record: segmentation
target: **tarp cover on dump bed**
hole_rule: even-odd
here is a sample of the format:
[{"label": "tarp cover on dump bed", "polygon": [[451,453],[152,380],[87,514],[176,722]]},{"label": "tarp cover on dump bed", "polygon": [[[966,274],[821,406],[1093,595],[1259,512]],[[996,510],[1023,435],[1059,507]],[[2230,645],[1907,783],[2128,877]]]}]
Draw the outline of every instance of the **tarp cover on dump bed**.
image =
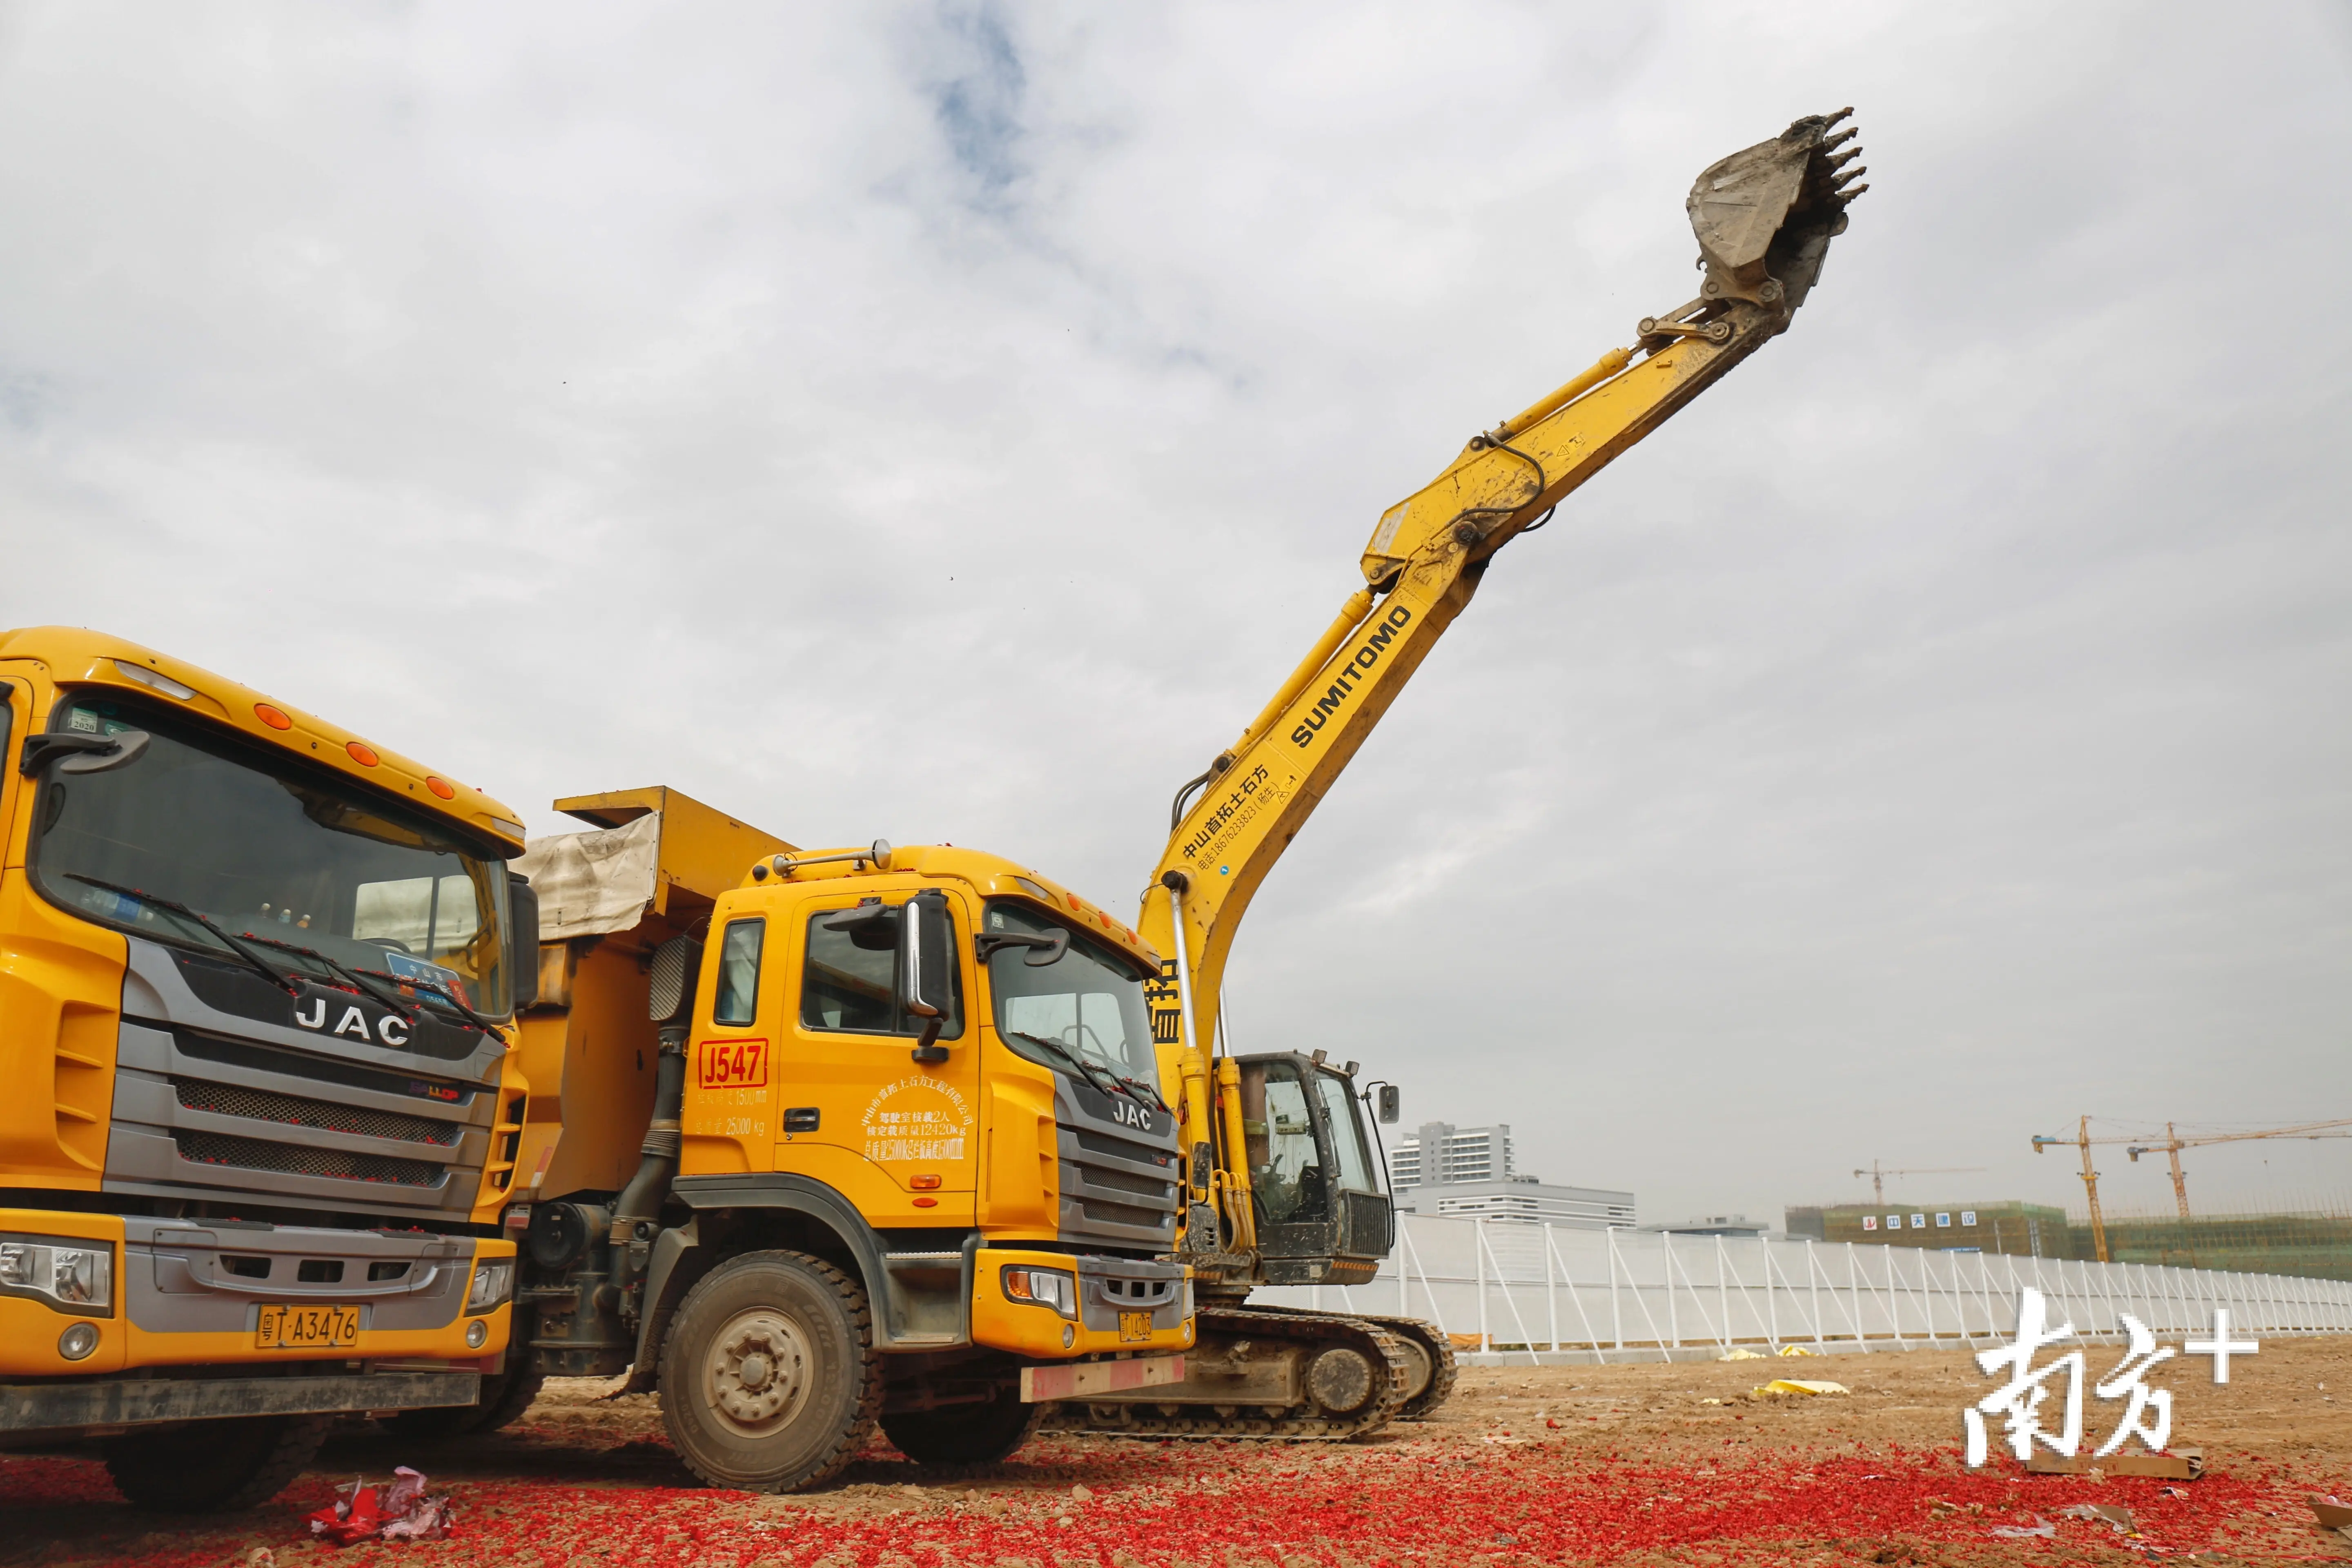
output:
[{"label": "tarp cover on dump bed", "polygon": [[625,931],[637,925],[655,899],[662,826],[660,813],[648,813],[621,826],[530,839],[526,854],[510,863],[513,869],[528,878],[541,902],[540,941],[546,942]]}]

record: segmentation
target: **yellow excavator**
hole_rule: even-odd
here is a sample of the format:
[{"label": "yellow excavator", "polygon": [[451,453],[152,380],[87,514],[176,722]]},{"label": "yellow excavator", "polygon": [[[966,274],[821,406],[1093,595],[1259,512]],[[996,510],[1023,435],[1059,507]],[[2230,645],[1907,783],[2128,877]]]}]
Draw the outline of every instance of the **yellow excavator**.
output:
[{"label": "yellow excavator", "polygon": [[[1414,1321],[1247,1304],[1258,1285],[1365,1284],[1393,1245],[1394,1215],[1366,1137],[1355,1062],[1334,1066],[1325,1053],[1236,1056],[1218,1049],[1222,977],[1239,922],[1255,892],[1414,670],[1465,605],[1501,548],[1546,524],[1567,495],[1791,323],[1863,184],[1848,110],[1799,120],[1780,135],[1717,162],[1700,175],[1686,202],[1705,274],[1696,299],[1639,322],[1634,348],[1616,350],[1524,412],[1475,437],[1437,479],[1382,514],[1361,557],[1362,585],[1239,739],[1176,795],[1169,839],[1144,897],[1138,932],[1167,960],[1151,1001],[1163,1082],[1177,1085],[1186,1185],[1179,1256],[1192,1267],[1198,1303],[1197,1339],[1182,1382],[1097,1396],[1064,1406],[1061,1424],[1149,1435],[1349,1438],[1434,1408],[1453,1385],[1453,1352],[1442,1332]],[[1394,1089],[1380,1096],[1381,1120],[1396,1119]]]}]

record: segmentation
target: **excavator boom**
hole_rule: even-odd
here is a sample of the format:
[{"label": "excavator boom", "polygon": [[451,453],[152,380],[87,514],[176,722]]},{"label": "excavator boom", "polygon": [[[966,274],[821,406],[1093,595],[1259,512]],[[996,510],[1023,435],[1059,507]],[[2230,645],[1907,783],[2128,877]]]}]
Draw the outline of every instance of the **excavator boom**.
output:
[{"label": "excavator boom", "polygon": [[1730,155],[1702,173],[1686,203],[1704,275],[1699,297],[1639,322],[1633,347],[1617,349],[1514,417],[1475,436],[1433,481],[1383,512],[1360,559],[1360,582],[1324,634],[1232,746],[1180,791],[1138,926],[1170,963],[1151,1004],[1163,1081],[1179,1087],[1186,1195],[1181,1245],[1199,1289],[1199,1337],[1187,1382],[1065,1411],[1066,1424],[1169,1436],[1352,1436],[1435,1407],[1451,1389],[1454,1362],[1448,1340],[1428,1323],[1249,1305],[1244,1299],[1255,1284],[1366,1282],[1392,1243],[1393,1213],[1366,1173],[1353,1067],[1332,1068],[1322,1054],[1235,1057],[1216,1053],[1223,972],[1241,918],[1258,887],[1422,661],[1468,602],[1498,550],[1546,522],[1564,498],[1782,330],[1818,280],[1825,254],[1860,186],[1852,132],[1835,129],[1850,111],[1800,120],[1779,137]]},{"label": "excavator boom", "polygon": [[[1436,479],[1382,514],[1361,557],[1362,586],[1254,722],[1179,797],[1154,883],[1175,888],[1182,910],[1191,1007],[1182,1039],[1213,1042],[1221,975],[1240,919],[1255,891],[1429,651],[1466,605],[1496,552],[1545,522],[1562,500],[1781,331],[1817,280],[1831,239],[1846,228],[1846,205],[1864,189],[1843,147],[1854,132],[1832,129],[1852,110],[1799,120],[1779,137],[1722,159],[1700,175],[1686,203],[1706,272],[1699,298],[1639,323],[1635,348],[1612,350],[1591,368],[1515,417],[1476,436]],[[1175,949],[1170,899],[1147,893],[1140,930],[1165,952]]]}]

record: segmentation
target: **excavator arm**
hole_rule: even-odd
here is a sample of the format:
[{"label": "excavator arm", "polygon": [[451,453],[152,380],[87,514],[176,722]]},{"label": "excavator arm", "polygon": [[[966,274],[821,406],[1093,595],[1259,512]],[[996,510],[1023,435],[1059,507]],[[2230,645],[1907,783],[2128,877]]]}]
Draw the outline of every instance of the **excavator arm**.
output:
[{"label": "excavator arm", "polygon": [[[1687,202],[1704,274],[1699,298],[1639,323],[1634,348],[1616,350],[1524,412],[1475,437],[1436,479],[1382,514],[1361,557],[1362,585],[1238,740],[1177,795],[1169,840],[1144,897],[1139,931],[1171,961],[1154,1004],[1164,1079],[1182,1092],[1192,1227],[1210,1217],[1199,1205],[1211,1204],[1224,1233],[1216,1249],[1246,1254],[1254,1233],[1233,1062],[1213,1062],[1223,971],[1242,916],[1259,886],[1420,664],[1468,603],[1496,554],[1519,535],[1542,527],[1562,500],[1786,327],[1818,277],[1830,240],[1846,227],[1845,205],[1863,191],[1844,112],[1799,120],[1781,135],[1718,162],[1699,176]],[[1190,1250],[1212,1250],[1193,1235]]]}]

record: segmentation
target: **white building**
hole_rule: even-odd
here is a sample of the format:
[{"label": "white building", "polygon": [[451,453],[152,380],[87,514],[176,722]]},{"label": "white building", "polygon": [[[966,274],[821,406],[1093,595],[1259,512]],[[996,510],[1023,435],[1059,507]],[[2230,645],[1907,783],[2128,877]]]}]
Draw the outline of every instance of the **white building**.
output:
[{"label": "white building", "polygon": [[1390,1155],[1391,1187],[1399,1212],[1598,1229],[1633,1226],[1637,1222],[1633,1193],[1551,1185],[1515,1169],[1509,1129],[1506,1124],[1467,1129],[1433,1121],[1423,1125],[1416,1135],[1401,1140]]},{"label": "white building", "polygon": [[1417,1134],[1402,1139],[1390,1157],[1392,1187],[1402,1188],[1424,1184],[1507,1180],[1516,1175],[1508,1124],[1462,1130],[1442,1122],[1423,1123]]}]

